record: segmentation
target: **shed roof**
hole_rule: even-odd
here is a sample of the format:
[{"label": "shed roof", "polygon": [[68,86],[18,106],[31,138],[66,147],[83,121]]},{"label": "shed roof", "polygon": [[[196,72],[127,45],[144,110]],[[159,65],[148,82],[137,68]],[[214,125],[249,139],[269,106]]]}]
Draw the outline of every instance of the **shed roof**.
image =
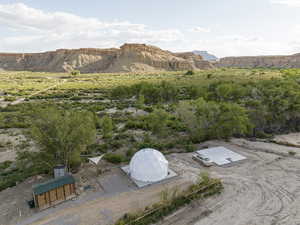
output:
[{"label": "shed roof", "polygon": [[43,183],[34,185],[33,187],[33,191],[34,195],[38,195],[49,191],[67,184],[70,184],[75,183],[75,179],[71,175],[68,175],[60,177],[53,179],[52,179]]}]

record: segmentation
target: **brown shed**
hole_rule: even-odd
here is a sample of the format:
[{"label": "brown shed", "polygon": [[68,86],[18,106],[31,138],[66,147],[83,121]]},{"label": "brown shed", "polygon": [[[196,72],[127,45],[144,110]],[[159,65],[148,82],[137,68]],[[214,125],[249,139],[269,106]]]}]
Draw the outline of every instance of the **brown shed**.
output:
[{"label": "brown shed", "polygon": [[76,196],[75,189],[75,180],[72,175],[68,175],[60,177],[48,181],[44,183],[38,184],[33,186],[33,194],[35,205],[36,207],[40,209],[44,209],[55,205],[59,203],[72,198]]}]

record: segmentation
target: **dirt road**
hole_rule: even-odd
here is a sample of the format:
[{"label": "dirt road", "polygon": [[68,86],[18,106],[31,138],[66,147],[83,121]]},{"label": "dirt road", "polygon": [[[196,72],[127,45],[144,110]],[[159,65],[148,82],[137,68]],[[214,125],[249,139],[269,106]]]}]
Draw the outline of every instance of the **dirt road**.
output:
[{"label": "dirt road", "polygon": [[[59,83],[42,90],[36,92],[30,95],[25,98],[20,98],[12,102],[4,102],[2,104],[0,99],[0,104],[1,102],[0,106],[1,108],[5,108],[9,105],[16,105],[21,103],[25,101],[26,98],[29,98],[37,95],[41,93],[45,92],[49,90],[57,87],[61,85],[67,81],[65,79],[63,80]],[[52,78],[48,78],[46,79],[50,79]]]}]

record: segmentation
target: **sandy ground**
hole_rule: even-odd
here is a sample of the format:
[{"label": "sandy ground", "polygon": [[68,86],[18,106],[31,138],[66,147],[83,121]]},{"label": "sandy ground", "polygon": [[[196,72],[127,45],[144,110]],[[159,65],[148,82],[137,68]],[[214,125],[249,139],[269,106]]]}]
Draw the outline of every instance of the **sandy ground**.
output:
[{"label": "sandy ground", "polygon": [[32,192],[31,188],[33,184],[45,181],[45,179],[41,176],[37,176],[28,179],[20,184],[12,188],[9,188],[1,192],[0,193],[0,225],[7,225],[10,223],[15,223],[19,220],[17,219],[33,215],[35,212],[28,207],[27,202],[32,199]]},{"label": "sandy ground", "polygon": [[[166,182],[141,189],[137,189],[120,170],[114,169],[99,178],[94,178],[98,188],[88,193],[83,193],[76,200],[66,202],[56,207],[39,212],[26,209],[19,217],[16,210],[19,200],[8,194],[9,190],[0,193],[0,225],[10,225],[14,224],[23,225],[102,225],[113,224],[114,221],[125,213],[141,209],[159,200],[159,195],[162,190],[176,186],[183,188],[196,179],[200,171],[208,171],[212,176],[222,178],[225,188],[222,194],[199,202],[195,202],[165,219],[156,225],[300,225],[300,160],[292,156],[281,154],[290,150],[288,149],[283,150],[281,145],[266,143],[249,142],[241,139],[235,139],[230,142],[212,141],[202,144],[208,146],[224,146],[247,157],[244,161],[225,167],[219,167],[215,166],[208,168],[203,167],[192,159],[192,153],[174,154],[168,156],[170,167],[178,173],[179,177]],[[30,193],[29,183],[28,186],[22,187],[18,184],[19,192],[23,188],[25,193]],[[9,214],[13,209],[15,217],[4,216],[3,212]],[[3,202],[11,207],[3,206]],[[14,207],[9,202],[15,202]]]},{"label": "sandy ground", "polygon": [[290,151],[291,152],[295,152],[295,157],[298,158],[300,157],[300,148],[283,145],[274,143],[263,142],[255,141],[250,141],[243,139],[232,139],[231,142],[236,145],[244,148],[253,150],[254,151],[258,151],[262,152],[271,153],[283,156],[289,156]]},{"label": "sandy ground", "polygon": [[[187,176],[185,172],[185,177],[176,177],[164,182],[147,187],[142,189],[138,189],[119,168],[114,168],[97,178],[90,170],[90,175],[94,175],[93,178],[85,176],[83,179],[88,179],[86,185],[91,184],[91,190],[82,192],[77,198],[63,203],[55,207],[40,212],[28,208],[26,201],[31,199],[31,186],[39,181],[37,179],[29,180],[12,188],[6,190],[0,193],[0,225],[11,225],[15,224],[22,225],[96,225],[110,225],[125,213],[143,209],[147,206],[159,201],[161,191],[170,188],[178,186],[184,188],[191,184],[190,180],[193,175]],[[200,169],[195,170],[199,172]]]},{"label": "sandy ground", "polygon": [[15,160],[17,151],[22,151],[26,150],[31,151],[35,151],[36,147],[34,143],[26,138],[23,133],[23,129],[18,129],[12,128],[14,129],[1,129],[0,132],[0,163],[9,160],[9,161],[13,161]]},{"label": "sandy ground", "polygon": [[300,149],[300,133],[290,133],[292,134],[280,135],[275,136],[274,140],[275,142],[289,145],[299,147]]},{"label": "sandy ground", "polygon": [[[179,211],[162,222],[156,225],[256,225],[300,225],[300,160],[290,157],[283,157],[276,154],[257,151],[241,147],[231,143],[219,143],[247,157],[247,160],[226,168],[218,167],[212,167],[207,170],[214,176],[222,179],[225,187],[224,191],[220,196],[215,196],[197,204],[193,204]],[[176,158],[180,158],[180,162],[192,163],[191,158],[179,154]]]}]

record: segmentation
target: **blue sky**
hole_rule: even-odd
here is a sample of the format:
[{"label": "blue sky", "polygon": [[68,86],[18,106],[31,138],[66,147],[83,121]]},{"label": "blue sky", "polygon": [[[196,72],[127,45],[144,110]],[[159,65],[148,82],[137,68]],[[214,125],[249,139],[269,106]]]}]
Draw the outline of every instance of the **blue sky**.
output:
[{"label": "blue sky", "polygon": [[0,0],[0,52],[37,52],[65,48],[95,47],[99,48],[118,47],[124,43],[133,43],[133,42],[150,44],[173,51],[206,50],[220,57],[236,55],[257,55],[290,54],[300,52],[300,0],[167,0],[113,0],[107,1],[83,0],[25,0],[21,1],[9,0]]}]

